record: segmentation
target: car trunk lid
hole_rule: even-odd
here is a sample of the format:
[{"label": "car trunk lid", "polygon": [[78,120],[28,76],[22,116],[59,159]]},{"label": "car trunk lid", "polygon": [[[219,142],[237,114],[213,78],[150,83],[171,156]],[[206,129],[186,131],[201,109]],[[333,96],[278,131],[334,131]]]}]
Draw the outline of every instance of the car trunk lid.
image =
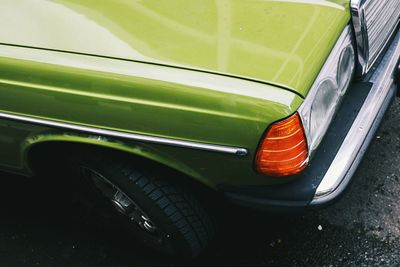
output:
[{"label": "car trunk lid", "polygon": [[296,1],[284,0],[280,1],[220,0],[189,1],[185,0],[162,1],[90,0],[57,0],[49,1],[13,0],[3,0],[0,12],[0,43],[25,46],[101,56],[194,69],[255,80],[280,86],[296,92],[302,96],[306,95],[334,44],[350,17],[347,1],[338,0],[330,1],[317,0],[311,1]]}]

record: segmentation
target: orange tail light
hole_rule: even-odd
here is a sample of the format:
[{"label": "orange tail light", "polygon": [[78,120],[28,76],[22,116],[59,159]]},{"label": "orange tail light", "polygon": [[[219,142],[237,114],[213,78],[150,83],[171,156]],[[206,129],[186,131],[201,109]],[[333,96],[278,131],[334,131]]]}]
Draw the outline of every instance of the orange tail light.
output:
[{"label": "orange tail light", "polygon": [[300,117],[296,112],[294,115],[282,121],[276,123],[271,126],[258,149],[255,163],[257,171],[263,175],[272,176],[287,176],[297,174],[306,168],[308,164],[308,148],[306,138]]}]

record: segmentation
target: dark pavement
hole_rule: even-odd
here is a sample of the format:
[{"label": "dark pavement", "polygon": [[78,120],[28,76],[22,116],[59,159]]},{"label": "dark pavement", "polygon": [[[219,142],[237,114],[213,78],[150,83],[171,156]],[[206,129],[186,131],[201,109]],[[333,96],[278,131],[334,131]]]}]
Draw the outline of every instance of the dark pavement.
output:
[{"label": "dark pavement", "polygon": [[[227,212],[220,239],[207,256],[190,264],[192,266],[360,266],[400,266],[400,101],[396,100],[355,178],[354,182],[346,195],[334,206],[322,211],[313,211],[303,215],[294,217],[282,217],[251,214],[240,215],[232,211]],[[0,173],[1,180],[0,195],[0,266],[180,266],[188,266],[188,262],[180,262],[160,256],[140,246],[112,225],[102,224],[96,215],[88,214],[83,208],[63,199],[62,188],[48,188],[37,181]]]}]

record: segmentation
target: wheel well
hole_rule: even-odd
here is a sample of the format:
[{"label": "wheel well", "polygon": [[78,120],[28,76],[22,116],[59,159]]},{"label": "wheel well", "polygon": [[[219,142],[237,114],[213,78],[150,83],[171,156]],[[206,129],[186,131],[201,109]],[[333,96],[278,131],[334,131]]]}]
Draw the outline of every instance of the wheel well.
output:
[{"label": "wheel well", "polygon": [[172,168],[146,158],[124,151],[97,145],[71,142],[55,141],[47,141],[49,142],[40,143],[32,146],[27,153],[26,158],[28,165],[35,175],[40,176],[45,175],[64,167],[63,163],[67,162],[67,159],[77,153],[106,153],[111,155],[114,157],[129,157],[133,162],[157,172],[165,174],[165,178],[188,188],[202,199],[205,196],[207,202],[211,201],[214,197],[218,197],[217,192],[193,178]]}]

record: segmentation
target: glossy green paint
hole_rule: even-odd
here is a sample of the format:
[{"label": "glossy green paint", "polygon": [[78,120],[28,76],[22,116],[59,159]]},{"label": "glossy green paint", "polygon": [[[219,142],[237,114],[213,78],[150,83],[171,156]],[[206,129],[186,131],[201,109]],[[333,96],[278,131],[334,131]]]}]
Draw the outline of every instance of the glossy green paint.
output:
[{"label": "glossy green paint", "polygon": [[225,1],[101,1],[55,0],[51,1],[3,0],[0,12],[0,23],[9,25],[0,29],[0,112],[4,112],[113,130],[191,141],[247,148],[250,153],[245,157],[123,140],[119,140],[9,121],[0,119],[0,165],[6,170],[29,174],[27,155],[32,147],[56,141],[91,144],[128,152],[167,165],[211,187],[221,184],[241,185],[246,184],[268,184],[285,181],[261,177],[253,169],[254,154],[261,138],[268,125],[293,113],[297,110],[342,30],[349,20],[348,1],[303,0],[299,1],[245,1],[241,0]]},{"label": "glossy green paint", "polygon": [[145,1],[133,0],[52,0],[42,1],[20,0],[1,0],[0,25],[7,25],[0,28],[0,43],[21,45],[77,52],[147,62],[205,70],[229,75],[249,78],[285,87],[305,96],[342,30],[350,19],[349,0],[188,0],[149,0]]},{"label": "glossy green paint", "polygon": [[[141,63],[60,52],[0,45],[0,97],[0,112],[4,112],[96,127],[183,140],[249,148],[250,154],[245,158],[209,152],[124,141],[130,152],[146,157],[179,170],[207,184],[250,182],[264,181],[253,170],[253,157],[259,141],[267,126],[271,123],[295,112],[302,102],[301,98],[292,92],[261,83],[207,73]],[[8,152],[0,155],[0,163],[16,170],[25,168],[24,156],[33,144],[32,140],[49,138],[48,128],[34,127],[18,123],[12,126],[4,120],[0,126],[0,147],[8,148]],[[58,130],[52,130],[50,141],[66,141],[77,142],[75,135]],[[116,140],[112,140],[113,146],[106,142],[99,145],[121,149],[121,145],[115,146]],[[148,152],[140,154],[134,147],[145,147]],[[87,143],[93,143],[92,139],[88,138]]]}]

